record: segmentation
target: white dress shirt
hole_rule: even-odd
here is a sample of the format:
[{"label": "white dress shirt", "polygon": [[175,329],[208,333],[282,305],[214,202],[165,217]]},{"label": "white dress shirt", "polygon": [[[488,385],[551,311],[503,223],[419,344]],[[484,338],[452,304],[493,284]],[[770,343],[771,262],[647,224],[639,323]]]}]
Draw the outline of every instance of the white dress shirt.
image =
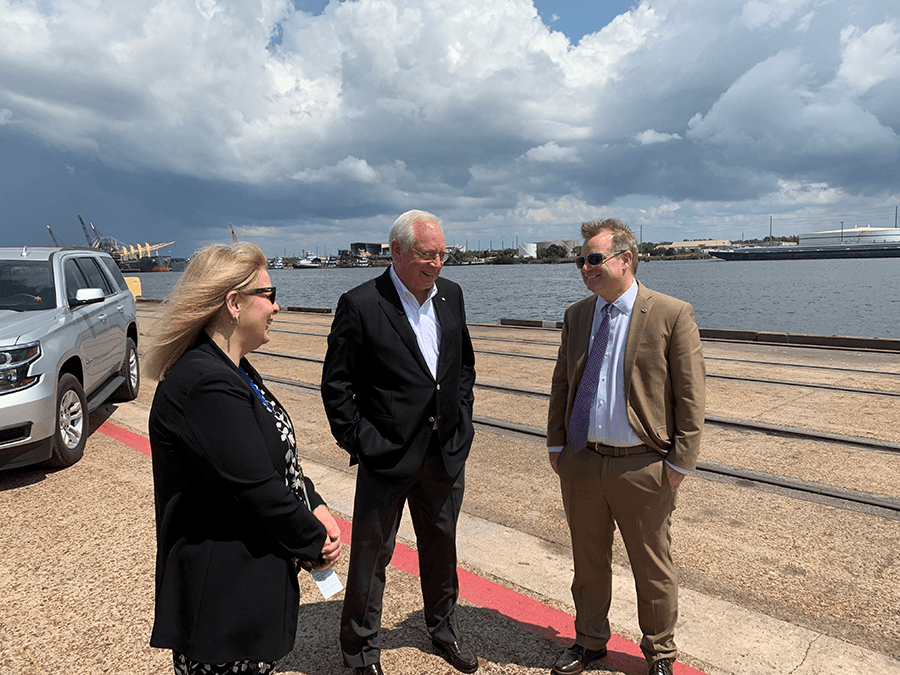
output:
[{"label": "white dress shirt", "polygon": [[436,284],[432,286],[424,303],[420,304],[413,294],[407,289],[391,265],[389,269],[390,277],[401,300],[407,319],[415,334],[420,351],[424,358],[434,379],[437,380],[437,371],[441,333],[441,328],[437,318],[432,299],[437,293]]}]

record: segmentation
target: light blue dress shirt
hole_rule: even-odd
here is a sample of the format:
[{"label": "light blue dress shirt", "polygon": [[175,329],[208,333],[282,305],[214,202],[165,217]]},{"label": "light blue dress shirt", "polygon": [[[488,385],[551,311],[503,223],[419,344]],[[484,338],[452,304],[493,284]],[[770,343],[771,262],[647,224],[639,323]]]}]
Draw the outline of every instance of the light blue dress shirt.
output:
[{"label": "light blue dress shirt", "polygon": [[[591,411],[587,441],[614,447],[631,447],[644,444],[629,425],[624,389],[624,357],[631,317],[639,286],[635,279],[629,289],[613,302],[610,314],[610,331],[606,354],[601,368],[595,404]],[[606,302],[598,296],[592,322],[590,348],[602,317],[603,308]],[[548,452],[561,452],[564,446],[553,446],[548,448]],[[666,462],[668,466],[682,473],[686,472]]]},{"label": "light blue dress shirt", "polygon": [[[632,447],[643,443],[633,431],[628,421],[627,406],[624,389],[624,358],[631,316],[638,288],[637,283],[633,282],[631,287],[614,302],[610,311],[610,332],[605,356],[601,368],[594,405],[590,412],[590,421],[588,429],[588,441],[615,447]],[[603,308],[606,303],[598,297],[594,313],[591,332],[591,346],[597,329],[602,319]]]}]

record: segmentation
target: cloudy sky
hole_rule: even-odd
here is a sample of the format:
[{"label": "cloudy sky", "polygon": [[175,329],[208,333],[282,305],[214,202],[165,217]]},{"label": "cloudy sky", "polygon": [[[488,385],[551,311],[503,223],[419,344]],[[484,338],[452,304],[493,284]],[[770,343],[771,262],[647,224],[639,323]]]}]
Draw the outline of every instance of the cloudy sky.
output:
[{"label": "cloudy sky", "polygon": [[67,245],[84,243],[77,215],[125,243],[177,241],[167,252],[185,256],[204,243],[231,240],[229,225],[270,254],[333,253],[355,241],[384,241],[392,219],[409,208],[429,209],[444,218],[448,242],[484,248],[554,238],[574,238],[583,219],[620,216],[648,241],[765,237],[771,218],[775,235],[862,225],[892,227],[900,195],[900,4],[892,0],[400,0],[0,0],[0,245],[50,245],[47,223]]}]

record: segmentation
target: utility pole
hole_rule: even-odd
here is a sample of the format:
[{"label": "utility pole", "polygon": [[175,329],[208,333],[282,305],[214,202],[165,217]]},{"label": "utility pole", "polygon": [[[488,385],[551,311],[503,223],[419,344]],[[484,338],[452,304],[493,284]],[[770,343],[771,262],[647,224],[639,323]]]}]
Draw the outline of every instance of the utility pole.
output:
[{"label": "utility pole", "polygon": [[843,229],[844,221],[841,221],[841,236],[840,240],[842,244],[843,241]]},{"label": "utility pole", "polygon": [[772,233],[773,231],[773,218],[774,217],[770,216],[770,227],[769,242],[769,246],[774,245]]}]

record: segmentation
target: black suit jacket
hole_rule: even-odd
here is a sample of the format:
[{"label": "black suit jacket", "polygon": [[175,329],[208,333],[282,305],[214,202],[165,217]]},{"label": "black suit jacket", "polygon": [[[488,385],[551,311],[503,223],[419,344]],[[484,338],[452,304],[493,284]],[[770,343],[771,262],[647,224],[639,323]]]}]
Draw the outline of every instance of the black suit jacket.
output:
[{"label": "black suit jacket", "polygon": [[475,379],[474,354],[466,323],[462,291],[457,284],[439,277],[436,282],[438,291],[432,300],[442,332],[436,378],[431,375],[390,276],[389,269],[383,275],[342,294],[329,337],[321,384],[322,397],[332,432],[339,445],[351,454],[351,464],[360,461],[370,470],[389,480],[403,481],[411,479],[421,464],[435,424],[446,470],[451,477],[458,474],[467,458],[474,434],[472,423],[473,387]]},{"label": "black suit jacket", "polygon": [[[215,663],[247,659],[273,662],[288,653],[293,645],[298,620],[299,588],[291,557],[315,560],[325,541],[326,529],[285,484],[285,445],[271,415],[227,356],[202,331],[198,339],[178,360],[156,390],[149,422],[153,467],[157,525],[156,608],[151,646],[178,650],[196,661]],[[313,510],[323,502],[307,478],[307,488]],[[245,359],[241,366],[260,387],[263,381]]]}]

